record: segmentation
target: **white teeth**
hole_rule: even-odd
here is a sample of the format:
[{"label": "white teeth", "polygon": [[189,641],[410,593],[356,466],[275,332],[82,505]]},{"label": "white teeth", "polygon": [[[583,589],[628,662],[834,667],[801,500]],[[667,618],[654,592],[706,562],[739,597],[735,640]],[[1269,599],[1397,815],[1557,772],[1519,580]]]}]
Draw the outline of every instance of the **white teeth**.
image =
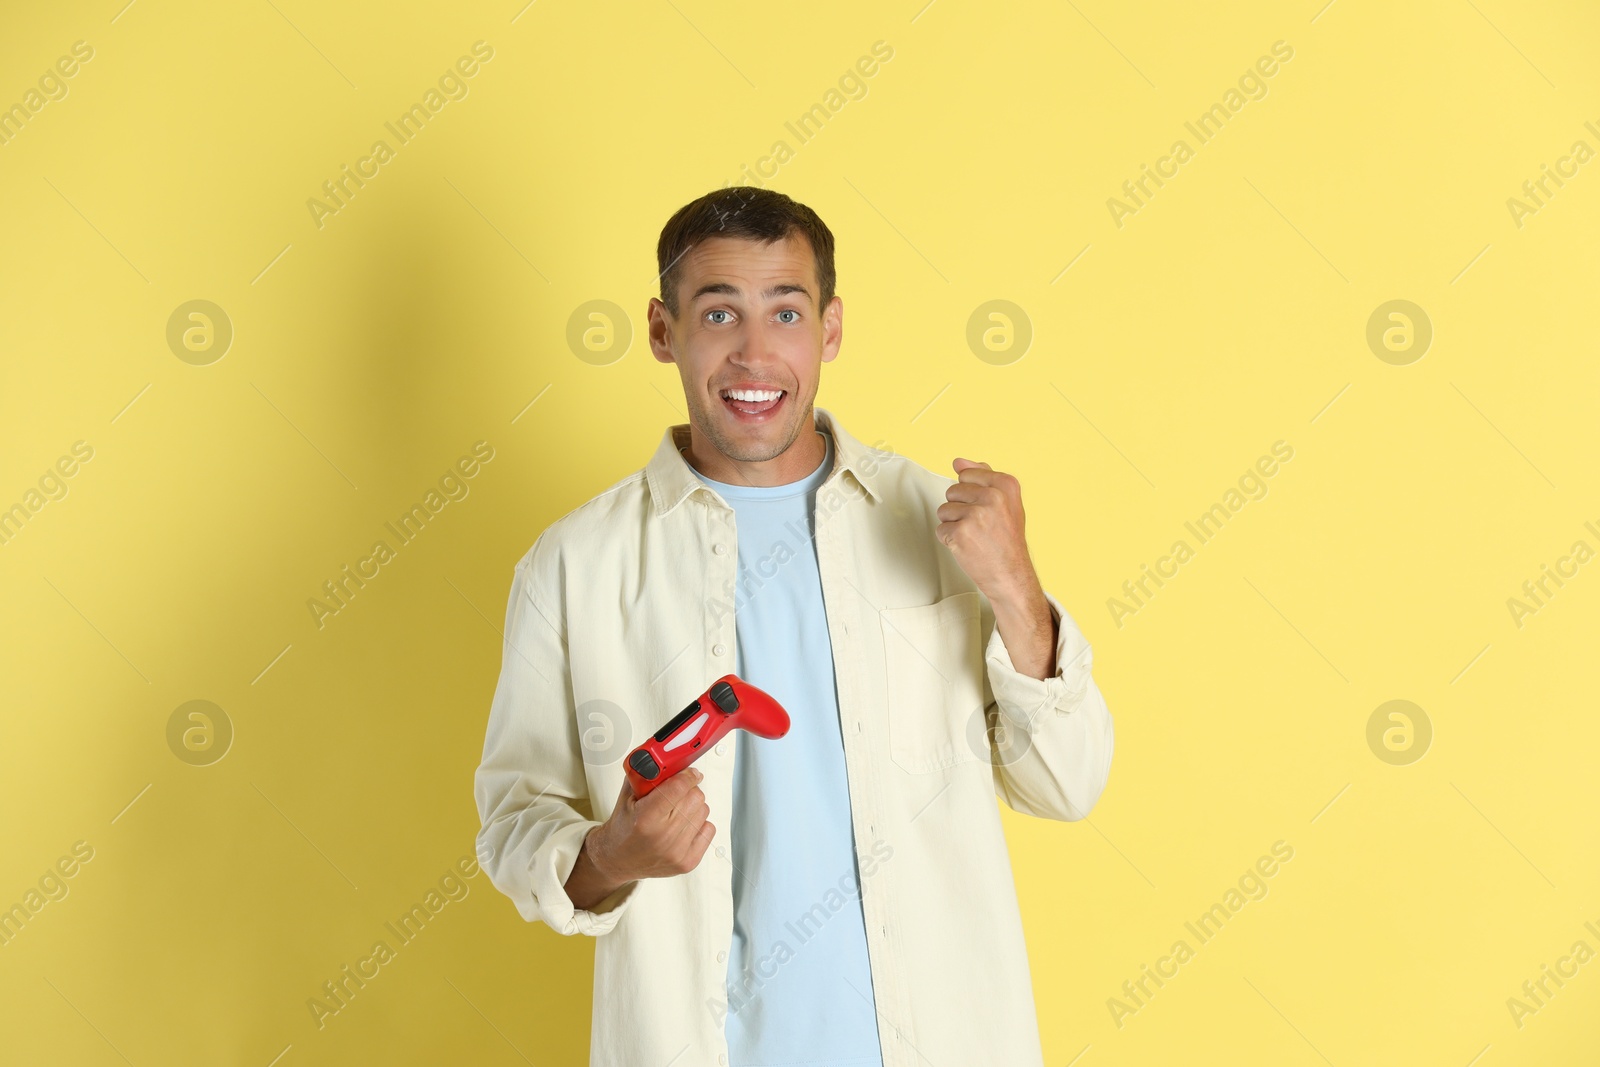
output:
[{"label": "white teeth", "polygon": [[732,390],[724,392],[723,396],[746,402],[762,402],[775,399],[782,395],[782,391],[746,390]]}]

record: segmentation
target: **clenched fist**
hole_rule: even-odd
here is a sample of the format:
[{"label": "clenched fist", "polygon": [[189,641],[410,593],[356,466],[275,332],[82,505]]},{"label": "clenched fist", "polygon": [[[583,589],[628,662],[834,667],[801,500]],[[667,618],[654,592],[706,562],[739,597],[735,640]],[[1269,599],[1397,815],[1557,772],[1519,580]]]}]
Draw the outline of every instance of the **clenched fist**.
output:
[{"label": "clenched fist", "polygon": [[692,767],[676,773],[642,799],[636,798],[624,778],[619,799],[607,820],[589,832],[565,887],[576,908],[588,909],[632,881],[650,877],[669,877],[696,869],[715,834],[716,827],[708,821],[709,806],[699,784],[704,774]]}]

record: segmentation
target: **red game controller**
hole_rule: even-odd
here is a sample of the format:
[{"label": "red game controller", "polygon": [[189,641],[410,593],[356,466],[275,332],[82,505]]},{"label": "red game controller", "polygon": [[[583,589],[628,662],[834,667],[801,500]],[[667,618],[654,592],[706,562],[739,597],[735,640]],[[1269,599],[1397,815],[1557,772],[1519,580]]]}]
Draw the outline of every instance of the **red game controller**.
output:
[{"label": "red game controller", "polygon": [[720,678],[643,744],[632,751],[625,761],[625,772],[636,797],[642,797],[676,773],[687,767],[733,728],[742,728],[763,738],[774,739],[784,736],[790,728],[790,719],[784,708],[769,694],[730,673]]}]

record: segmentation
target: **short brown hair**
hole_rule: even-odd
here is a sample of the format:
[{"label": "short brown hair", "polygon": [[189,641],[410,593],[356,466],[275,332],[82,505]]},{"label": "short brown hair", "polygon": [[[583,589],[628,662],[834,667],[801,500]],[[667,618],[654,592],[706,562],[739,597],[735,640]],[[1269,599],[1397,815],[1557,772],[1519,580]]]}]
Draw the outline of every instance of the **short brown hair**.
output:
[{"label": "short brown hair", "polygon": [[658,241],[657,256],[662,302],[674,317],[679,313],[677,288],[681,278],[680,260],[699,242],[716,237],[737,238],[773,243],[798,232],[807,239],[812,249],[820,292],[819,313],[835,295],[834,241],[830,230],[812,209],[777,191],[748,186],[731,186],[705,195],[681,207],[667,222]]}]

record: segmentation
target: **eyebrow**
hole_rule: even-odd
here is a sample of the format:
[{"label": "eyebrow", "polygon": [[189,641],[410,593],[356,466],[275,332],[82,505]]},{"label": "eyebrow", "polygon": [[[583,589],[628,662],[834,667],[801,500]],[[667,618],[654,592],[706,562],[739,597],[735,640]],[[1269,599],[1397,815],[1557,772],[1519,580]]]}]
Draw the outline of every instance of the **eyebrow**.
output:
[{"label": "eyebrow", "polygon": [[[725,282],[707,283],[697,289],[691,298],[691,304],[697,301],[700,296],[708,294],[720,294],[734,296],[742,296],[742,290],[730,283]],[[778,296],[795,293],[806,295],[813,303],[815,302],[810,292],[805,286],[793,283],[779,283],[767,289],[760,294],[765,299],[771,299]]]}]

